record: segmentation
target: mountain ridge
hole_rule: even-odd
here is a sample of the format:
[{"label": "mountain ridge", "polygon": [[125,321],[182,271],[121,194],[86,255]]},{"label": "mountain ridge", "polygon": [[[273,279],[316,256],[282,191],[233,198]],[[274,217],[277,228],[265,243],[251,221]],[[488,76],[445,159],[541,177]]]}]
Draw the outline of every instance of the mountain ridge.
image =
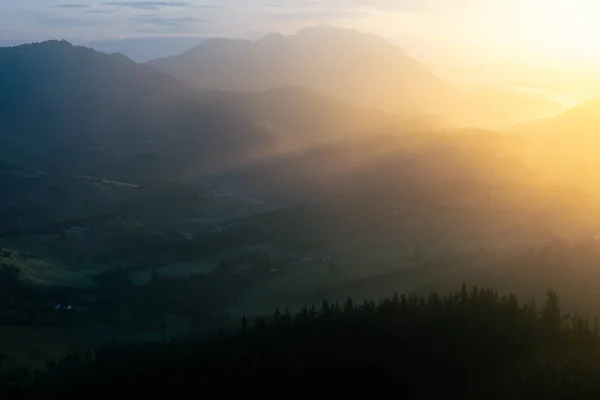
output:
[{"label": "mountain ridge", "polygon": [[[410,91],[410,95],[397,99],[396,104],[421,103],[417,109],[424,112],[427,108],[418,97],[423,88],[444,95],[453,91],[451,87],[408,56],[399,48],[375,35],[366,35],[357,31],[334,28],[314,27],[302,30],[292,36],[268,35],[255,42],[236,39],[212,39],[178,56],[151,61],[147,64],[189,83],[199,89],[217,89],[241,92],[250,91],[262,91],[283,86],[304,86],[363,108],[369,108],[380,102],[375,101],[381,94],[381,89],[391,83],[382,81],[374,82],[382,73],[375,73],[382,67],[370,53],[389,52],[387,56],[398,70],[411,77],[408,81],[423,81],[416,90]],[[352,71],[370,72],[371,79],[363,74],[354,76],[353,80],[360,80],[360,85],[348,85]],[[358,86],[371,89],[362,92],[355,90]],[[179,57],[185,62],[178,63]]]},{"label": "mountain ridge", "polygon": [[463,92],[440,78],[398,46],[377,35],[328,26],[317,26],[301,29],[294,35],[268,34],[256,41],[219,38],[209,40],[177,56],[148,61],[147,65],[165,72],[201,90],[220,90],[238,92],[257,92],[285,86],[302,86],[361,108],[380,108],[389,113],[439,114],[461,126],[478,126],[486,128],[496,128],[536,117],[557,114],[563,107],[555,102],[530,98],[522,94],[508,91],[503,92],[484,90]]},{"label": "mountain ridge", "polygon": [[117,54],[107,55],[88,48],[74,46],[65,41],[51,41],[42,43],[0,49],[0,68],[4,73],[0,80],[0,140],[3,149],[2,156],[7,163],[38,168],[78,169],[82,171],[107,173],[119,178],[127,178],[133,174],[143,179],[158,176],[173,177],[195,170],[201,170],[244,159],[247,153],[258,152],[269,145],[268,136],[252,122],[244,118],[230,114],[226,109],[218,109],[201,100],[196,92],[164,73],[136,63],[124,56]]}]

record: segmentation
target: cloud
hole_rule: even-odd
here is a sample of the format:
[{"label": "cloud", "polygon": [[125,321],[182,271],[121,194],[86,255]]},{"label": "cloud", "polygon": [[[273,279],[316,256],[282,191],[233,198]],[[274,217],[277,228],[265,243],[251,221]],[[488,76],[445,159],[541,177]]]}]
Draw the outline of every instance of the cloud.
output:
[{"label": "cloud", "polygon": [[50,7],[54,8],[73,9],[89,9],[90,7],[89,5],[83,4],[57,4],[59,5],[54,5]]},{"label": "cloud", "polygon": [[87,14],[94,14],[98,15],[107,14],[114,14],[117,12],[113,9],[101,8],[91,8],[86,11]]},{"label": "cloud", "polygon": [[[66,35],[70,37],[99,39],[117,36],[138,36],[142,30],[159,29],[161,34],[195,33],[194,29],[208,29],[212,35],[231,37],[258,37],[257,32],[264,33],[275,31],[290,35],[302,27],[322,23],[351,27],[360,30],[377,32],[385,36],[399,36],[415,26],[439,26],[432,24],[440,17],[460,13],[465,4],[496,2],[498,0],[170,0],[0,0],[0,34],[4,28],[3,38]],[[103,24],[111,25],[111,30],[96,29]],[[36,18],[36,13],[48,14],[44,17]],[[39,7],[40,3],[48,5],[42,11]]]},{"label": "cloud", "polygon": [[104,3],[104,5],[118,7],[135,9],[144,10],[156,10],[164,8],[181,8],[194,7],[193,3],[185,1],[123,1],[121,2],[114,2]]},{"label": "cloud", "polygon": [[64,9],[66,13],[68,9],[69,10],[73,10],[73,12],[77,12],[81,9],[81,12],[85,12],[87,14],[111,14],[117,11],[112,7],[102,7],[97,5],[77,4],[60,4],[58,5],[49,6],[52,8],[59,9]]},{"label": "cloud", "polygon": [[224,6],[216,4],[203,4],[196,7],[198,8],[206,10],[225,10],[228,8]]},{"label": "cloud", "polygon": [[308,9],[274,10],[271,14],[271,18],[278,19],[305,21],[311,24],[311,21],[334,20],[347,19],[366,18],[370,16],[371,12],[367,10],[349,9]]},{"label": "cloud", "polygon": [[449,10],[463,5],[466,3],[473,3],[475,0],[281,0],[276,2],[272,0],[264,3],[265,7],[274,8],[315,9],[326,9],[332,11],[353,10],[357,11],[362,10],[380,11],[429,13]]},{"label": "cloud", "polygon": [[79,27],[83,28],[93,26],[99,26],[106,25],[108,21],[103,20],[103,21],[91,18],[75,18],[64,16],[53,15],[43,14],[36,14],[34,18],[39,23],[45,26],[58,27]]},{"label": "cloud", "polygon": [[155,14],[128,18],[130,20],[139,23],[154,25],[162,27],[178,27],[182,25],[201,24],[207,21],[192,17],[165,17]]}]

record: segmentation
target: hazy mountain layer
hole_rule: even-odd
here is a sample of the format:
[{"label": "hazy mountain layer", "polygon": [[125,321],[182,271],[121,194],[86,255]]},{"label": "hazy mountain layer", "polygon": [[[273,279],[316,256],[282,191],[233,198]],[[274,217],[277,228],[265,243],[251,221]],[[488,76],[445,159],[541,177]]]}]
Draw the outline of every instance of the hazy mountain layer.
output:
[{"label": "hazy mountain layer", "polygon": [[433,116],[407,114],[389,115],[380,110],[359,108],[308,89],[296,87],[283,87],[261,92],[241,93],[217,91],[207,91],[202,94],[206,101],[225,108],[252,120],[271,135],[272,139],[278,143],[281,150],[292,150],[304,147],[313,146],[348,138],[369,135],[376,129],[433,131],[452,127],[449,123]]},{"label": "hazy mountain layer", "polygon": [[410,112],[442,115],[458,125],[485,126],[500,126],[539,116],[549,115],[560,112],[562,106],[551,102],[530,98],[510,91],[484,90],[461,92],[436,76],[425,67],[396,46],[376,35],[325,26],[319,26],[301,30],[297,35],[286,37],[275,34],[270,34],[255,42],[240,40],[218,39],[210,40],[178,56],[152,61],[148,64],[201,89],[214,89],[243,92],[267,90],[282,86],[303,86],[363,108],[380,108],[393,113]]},{"label": "hazy mountain layer", "polygon": [[535,164],[543,171],[545,180],[550,176],[555,179],[559,177],[575,186],[592,184],[596,188],[600,182],[598,175],[600,168],[600,161],[598,157],[598,148],[600,141],[598,134],[600,130],[600,98],[575,107],[558,116],[551,118],[536,120],[513,127],[508,132],[517,135],[524,143],[520,157],[526,159]]}]

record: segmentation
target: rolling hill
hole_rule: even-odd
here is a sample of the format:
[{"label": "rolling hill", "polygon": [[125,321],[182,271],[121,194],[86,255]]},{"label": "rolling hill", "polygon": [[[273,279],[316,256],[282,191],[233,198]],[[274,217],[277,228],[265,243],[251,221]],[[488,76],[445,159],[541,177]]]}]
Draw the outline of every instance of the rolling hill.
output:
[{"label": "rolling hill", "polygon": [[215,92],[205,93],[206,98],[224,102],[225,107],[234,111],[238,114],[251,119],[268,132],[285,147],[290,147],[312,145],[322,142],[339,139],[350,134],[370,129],[390,122],[389,118],[383,111],[358,108],[307,89],[291,87],[281,87],[262,92],[241,93],[229,92]]},{"label": "rolling hill", "polygon": [[63,42],[54,41],[0,49],[0,156],[4,163],[18,166],[123,179],[179,179],[187,173],[209,170],[242,161],[251,153],[259,153],[270,145],[268,135],[249,120],[233,115],[224,108],[217,109],[200,100],[198,94],[182,83],[154,69],[137,64],[121,55],[107,55]]},{"label": "rolling hill", "polygon": [[592,181],[595,186],[600,182],[597,172],[600,167],[597,148],[600,143],[600,98],[582,104],[568,110],[564,113],[552,118],[541,119],[532,121],[512,127],[508,132],[519,136],[523,142],[522,157],[527,158],[545,170],[547,175],[560,176],[573,184],[581,184]]},{"label": "rolling hill", "polygon": [[375,130],[402,127],[406,129],[429,131],[450,128],[451,124],[444,120],[433,116],[405,114],[391,115],[379,110],[356,107],[336,99],[303,87],[281,87],[265,91],[242,93],[219,91],[206,91],[202,93],[205,100],[214,104],[220,104],[225,108],[250,119],[271,135],[272,139],[277,142],[282,150],[291,150],[323,144],[334,141],[371,134]]}]

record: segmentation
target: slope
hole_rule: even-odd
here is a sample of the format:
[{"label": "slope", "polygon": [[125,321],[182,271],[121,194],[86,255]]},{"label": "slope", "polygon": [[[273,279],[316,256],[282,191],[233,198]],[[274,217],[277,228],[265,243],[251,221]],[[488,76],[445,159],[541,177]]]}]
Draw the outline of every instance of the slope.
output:
[{"label": "slope", "polygon": [[150,65],[203,89],[217,89],[237,91],[259,91],[284,86],[298,86],[307,87],[365,108],[378,106],[383,103],[388,111],[406,110],[427,111],[437,103],[431,99],[443,100],[453,93],[453,89],[399,49],[379,37],[354,31],[321,26],[301,30],[296,36],[284,37],[273,33],[256,42],[221,39],[210,40],[178,57],[150,61]]},{"label": "slope", "polygon": [[514,92],[480,91],[462,92],[443,81],[398,47],[378,36],[345,29],[323,26],[318,26],[300,30],[297,35],[285,37],[277,34],[270,34],[255,42],[240,40],[218,39],[210,40],[178,56],[150,61],[148,65],[163,71],[200,89],[213,89],[242,92],[267,90],[283,86],[297,86],[306,87],[363,108],[379,108],[391,113],[411,112],[442,115],[458,125],[487,126],[497,126],[561,111],[559,106],[550,102],[525,98]]},{"label": "slope", "polygon": [[260,151],[269,144],[267,135],[250,121],[231,115],[225,110],[218,110],[200,101],[196,93],[177,80],[150,68],[137,64],[121,55],[107,55],[63,42],[55,41],[0,49],[0,156],[5,163],[28,167],[127,179],[179,178],[187,172],[207,170],[243,160],[248,153]]},{"label": "slope", "polygon": [[382,129],[399,125],[407,126],[412,125],[414,129],[429,130],[449,128],[450,124],[439,118],[416,115],[389,115],[380,110],[355,107],[331,97],[326,96],[309,89],[298,87],[281,87],[261,92],[241,93],[217,91],[208,91],[202,92],[206,101],[222,106],[254,121],[277,141],[282,149],[304,147],[370,133],[375,129]]},{"label": "slope", "polygon": [[600,129],[600,99],[596,99],[577,106],[556,117],[531,121],[511,128],[507,131],[520,136],[524,142],[522,158],[530,159],[532,163],[545,170],[546,175],[560,176],[573,184],[583,184],[587,182],[596,185],[600,182],[600,177],[597,172],[600,165],[598,158],[598,147],[600,140],[598,133]]}]

